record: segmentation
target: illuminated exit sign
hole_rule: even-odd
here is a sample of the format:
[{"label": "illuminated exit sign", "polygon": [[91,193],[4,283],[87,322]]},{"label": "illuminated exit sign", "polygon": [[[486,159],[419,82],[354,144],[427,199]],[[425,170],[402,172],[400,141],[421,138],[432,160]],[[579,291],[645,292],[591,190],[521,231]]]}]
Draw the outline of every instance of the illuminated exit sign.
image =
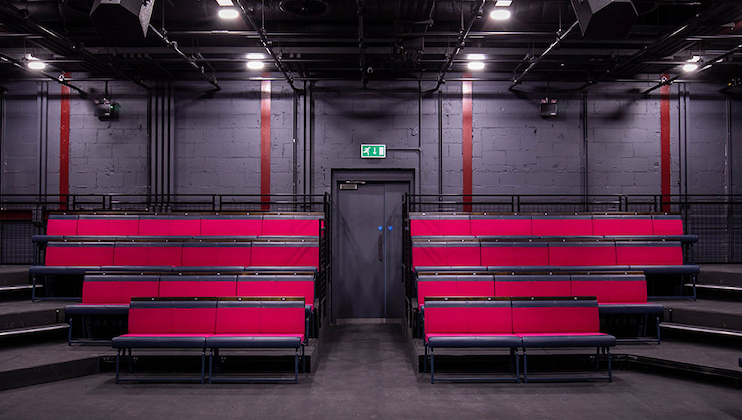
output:
[{"label": "illuminated exit sign", "polygon": [[361,158],[386,158],[386,145],[382,144],[361,144]]}]

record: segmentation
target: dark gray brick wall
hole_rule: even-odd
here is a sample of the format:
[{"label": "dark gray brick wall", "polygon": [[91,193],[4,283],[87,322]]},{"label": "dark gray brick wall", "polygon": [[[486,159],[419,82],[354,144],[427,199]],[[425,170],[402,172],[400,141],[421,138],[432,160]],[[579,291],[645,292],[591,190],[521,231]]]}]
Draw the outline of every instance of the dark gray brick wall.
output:
[{"label": "dark gray brick wall", "polygon": [[[416,170],[416,192],[438,193],[438,94],[418,96],[416,84],[371,84],[375,90],[359,91],[356,82],[318,85],[313,94],[313,158],[312,191],[318,193],[329,191],[332,168],[407,168]],[[473,149],[474,193],[513,194],[580,194],[583,190],[584,157],[582,103],[581,94],[554,94],[559,100],[559,116],[547,119],[539,117],[539,95],[514,96],[504,83],[474,83]],[[205,94],[202,84],[176,84],[174,117],[175,183],[177,193],[214,193],[257,194],[260,190],[260,82],[224,82],[222,93]],[[658,194],[660,190],[660,109],[659,92],[646,99],[628,92],[635,86],[607,84],[588,90],[588,181],[591,194]],[[147,191],[147,95],[131,83],[111,83],[114,99],[122,105],[119,122],[101,122],[93,116],[93,102],[71,95],[71,193],[143,193]],[[732,100],[732,156],[726,173],[726,100],[715,85],[691,84],[688,108],[689,193],[723,193],[730,174],[736,186],[727,190],[742,193],[742,127],[739,123],[742,105]],[[3,192],[35,193],[38,186],[37,82],[9,84],[3,153]],[[284,82],[272,82],[271,181],[272,193],[291,193],[294,187],[293,94]],[[460,81],[443,85],[443,193],[462,193],[462,106]],[[58,191],[59,111],[59,85],[49,84],[48,192]],[[673,193],[679,193],[681,140],[678,123],[681,111],[677,85],[671,88],[671,130]],[[304,191],[303,176],[310,151],[303,148],[304,100],[300,100],[297,150],[298,192]],[[386,143],[390,149],[386,160],[364,160],[359,158],[361,143]],[[91,99],[102,94],[102,83],[83,83],[84,88],[96,90]]]}]

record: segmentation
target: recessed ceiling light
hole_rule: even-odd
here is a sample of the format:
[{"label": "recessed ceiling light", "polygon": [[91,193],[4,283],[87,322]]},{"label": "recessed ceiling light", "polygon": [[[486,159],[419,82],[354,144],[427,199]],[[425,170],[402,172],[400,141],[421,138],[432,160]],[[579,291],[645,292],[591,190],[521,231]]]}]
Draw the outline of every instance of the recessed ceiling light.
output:
[{"label": "recessed ceiling light", "polygon": [[238,11],[234,9],[230,8],[227,8],[219,10],[218,14],[220,18],[225,19],[235,19],[240,16],[239,15]]},{"label": "recessed ceiling light", "polygon": [[508,10],[499,8],[495,8],[490,14],[490,18],[494,20],[506,20],[510,18],[512,13]]},{"label": "recessed ceiling light", "polygon": [[700,61],[701,59],[701,57],[699,56],[693,56],[692,58],[687,61],[690,62],[695,63]]},{"label": "recessed ceiling light", "polygon": [[495,6],[496,7],[508,7],[512,4],[512,0],[497,0]]},{"label": "recessed ceiling light", "polygon": [[682,69],[686,72],[692,72],[698,69],[699,65],[694,63],[690,63],[683,65]]},{"label": "recessed ceiling light", "polygon": [[232,0],[217,0],[217,4],[222,7],[234,6],[232,5],[234,5]]},{"label": "recessed ceiling light", "polygon": [[27,62],[27,67],[34,70],[42,70],[46,67],[45,63],[36,59]]},{"label": "recessed ceiling light", "polygon": [[247,68],[251,70],[259,70],[264,68],[264,63],[261,61],[248,61],[247,64]]},{"label": "recessed ceiling light", "polygon": [[485,55],[483,54],[468,54],[467,57],[468,60],[477,61],[481,61],[485,59]]},{"label": "recessed ceiling light", "polygon": [[469,70],[483,70],[485,66],[483,62],[479,61],[470,61],[467,66]]},{"label": "recessed ceiling light", "polygon": [[266,58],[266,55],[262,53],[248,53],[245,57],[249,60],[261,60]]}]

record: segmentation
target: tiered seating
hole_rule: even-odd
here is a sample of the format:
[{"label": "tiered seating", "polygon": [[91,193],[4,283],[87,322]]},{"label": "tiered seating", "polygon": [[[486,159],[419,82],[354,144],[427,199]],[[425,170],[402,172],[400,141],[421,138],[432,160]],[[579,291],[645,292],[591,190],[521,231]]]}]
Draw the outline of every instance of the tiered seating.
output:
[{"label": "tiered seating", "polygon": [[[133,298],[129,312],[129,333],[113,339],[112,346],[117,349],[116,368],[116,383],[123,381],[169,380],[205,382],[205,350],[210,349],[208,381],[235,381],[244,380],[252,382],[281,380],[277,378],[239,378],[213,377],[214,355],[221,349],[285,348],[294,350],[294,376],[289,380],[298,383],[299,355],[304,359],[304,298],[184,298],[180,299],[168,298]],[[201,369],[199,378],[120,378],[120,355],[128,355],[131,370],[133,348],[140,349],[201,349]]]},{"label": "tiered seating", "polygon": [[[496,378],[476,378],[476,380],[519,380],[518,361],[518,347],[523,349],[523,380],[528,383],[527,349],[546,347],[593,347],[597,349],[596,368],[600,351],[606,352],[608,361],[608,375],[604,377],[565,377],[548,379],[603,379],[612,380],[610,348],[615,345],[615,336],[599,333],[598,302],[591,298],[568,297],[562,298],[520,298],[447,298],[432,298],[426,303],[425,332],[426,363],[428,352],[430,356],[431,383],[435,383],[435,349],[446,348],[509,348],[511,357],[511,373],[515,366],[515,377]],[[443,380],[472,380],[473,378],[449,378]]]},{"label": "tiered seating", "polygon": [[[241,272],[239,273],[222,273],[218,275],[170,274],[138,274],[98,273],[86,275],[83,284],[82,304],[68,305],[65,309],[66,316],[70,317],[69,326],[68,343],[85,343],[102,341],[89,337],[73,340],[73,329],[78,317],[85,325],[85,317],[108,315],[124,316],[128,313],[130,301],[134,298],[154,297],[167,298],[194,297],[245,297],[299,296],[304,298],[307,323],[313,319],[312,312],[315,305],[315,293],[314,272],[279,272],[275,273],[255,272]],[[307,325],[307,337],[312,329]]]},{"label": "tiered seating", "polygon": [[646,318],[643,324],[642,337],[624,341],[651,341],[660,342],[659,321],[664,309],[662,304],[647,303],[647,289],[645,275],[640,272],[614,273],[596,272],[518,273],[445,273],[419,273],[417,280],[417,307],[421,316],[427,315],[424,311],[426,300],[431,297],[525,297],[584,296],[596,298],[599,304],[599,313],[604,316],[617,315],[634,315],[655,316],[656,338],[646,338]]},{"label": "tiered seating", "polygon": [[[43,252],[45,265],[33,266],[30,271],[35,282],[41,277],[48,287],[47,277],[73,276],[80,280],[84,273],[94,271],[212,271],[241,271],[248,267],[291,267],[295,269],[309,267],[319,272],[319,244],[323,218],[323,213],[186,213],[182,214],[56,214],[49,216],[46,234],[32,237]],[[54,288],[47,288],[48,293],[54,293]]]}]

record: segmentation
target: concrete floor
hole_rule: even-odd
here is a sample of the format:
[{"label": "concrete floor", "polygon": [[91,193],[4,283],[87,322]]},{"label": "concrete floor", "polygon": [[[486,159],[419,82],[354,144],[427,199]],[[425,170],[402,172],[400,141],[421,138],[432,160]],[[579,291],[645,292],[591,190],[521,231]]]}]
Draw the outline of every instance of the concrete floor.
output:
[{"label": "concrete floor", "polygon": [[471,418],[482,419],[537,418],[542,419],[638,419],[647,418],[700,419],[742,419],[742,392],[732,388],[634,372],[616,371],[614,383],[518,384],[429,384],[427,375],[414,373],[407,355],[409,349],[400,325],[345,325],[329,329],[323,348],[323,354],[317,374],[303,376],[299,385],[254,385],[114,384],[112,374],[104,374],[0,392],[0,419],[89,418],[135,418],[190,419],[223,418],[278,419],[284,418],[325,419],[373,418],[384,419],[413,418],[458,420]]}]

